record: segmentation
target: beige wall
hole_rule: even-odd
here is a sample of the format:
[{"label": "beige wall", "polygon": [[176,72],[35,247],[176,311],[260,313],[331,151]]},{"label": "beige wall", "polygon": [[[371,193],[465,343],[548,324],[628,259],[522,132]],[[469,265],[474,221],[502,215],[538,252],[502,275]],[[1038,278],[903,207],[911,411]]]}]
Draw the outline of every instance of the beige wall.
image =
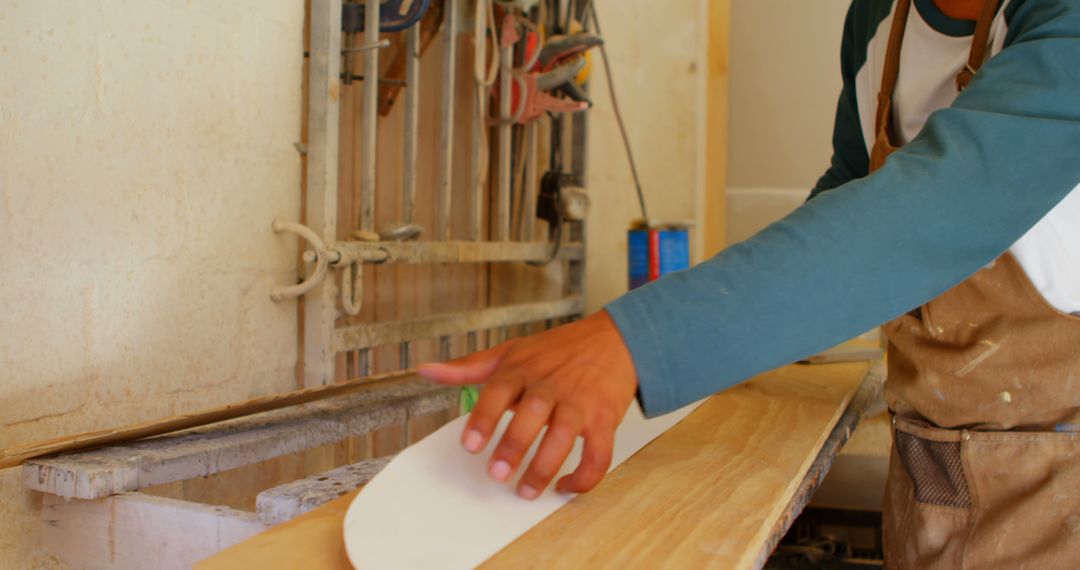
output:
[{"label": "beige wall", "polygon": [[728,190],[728,242],[742,240],[800,204],[811,187],[827,168],[831,152],[831,136],[836,103],[841,87],[839,56],[843,24],[849,0],[732,0],[731,18],[730,111]]},{"label": "beige wall", "polygon": [[[303,1],[42,2],[37,0],[0,3],[0,168],[0,361],[0,447],[164,415],[291,388],[295,351],[295,310],[292,304],[276,305],[267,300],[270,287],[293,280],[294,243],[271,233],[269,224],[276,215],[297,217],[299,161],[292,143],[299,137]],[[0,567],[23,568],[48,562],[37,541],[39,496],[23,491],[18,468],[0,471]]]},{"label": "beige wall", "polygon": [[[698,223],[691,237],[695,258],[701,259],[706,167],[705,149],[707,134],[705,124],[709,2],[705,0],[675,0],[660,2],[645,0],[596,0],[616,85],[618,98],[629,133],[651,218],[663,221],[689,221]],[[628,164],[611,106],[601,60],[597,56],[591,89],[595,105],[589,114],[588,187],[593,205],[588,222],[587,300],[590,310],[595,310],[627,290],[626,232],[632,220],[641,218]]]}]

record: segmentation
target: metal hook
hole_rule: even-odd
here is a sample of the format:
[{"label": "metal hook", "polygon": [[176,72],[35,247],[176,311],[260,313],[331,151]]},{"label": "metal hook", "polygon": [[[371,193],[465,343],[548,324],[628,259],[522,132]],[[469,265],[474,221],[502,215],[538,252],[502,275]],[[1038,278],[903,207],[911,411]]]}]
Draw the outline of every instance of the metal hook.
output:
[{"label": "metal hook", "polygon": [[277,302],[289,298],[296,298],[308,292],[322,282],[325,277],[330,261],[330,254],[321,238],[312,230],[304,225],[279,219],[275,219],[271,226],[275,233],[287,232],[295,234],[306,240],[314,249],[314,259],[315,267],[312,273],[304,280],[296,285],[275,287],[271,292],[271,300]]}]

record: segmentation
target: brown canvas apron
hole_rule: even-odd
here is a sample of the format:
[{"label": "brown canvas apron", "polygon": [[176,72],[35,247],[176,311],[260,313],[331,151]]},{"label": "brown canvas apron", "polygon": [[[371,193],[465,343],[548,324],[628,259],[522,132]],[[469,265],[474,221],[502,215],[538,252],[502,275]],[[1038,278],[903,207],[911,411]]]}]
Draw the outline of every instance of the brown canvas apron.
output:
[{"label": "brown canvas apron", "polygon": [[[1080,317],[1064,314],[1048,304],[1009,252],[935,300],[883,327],[889,341],[889,370],[884,394],[893,416],[893,444],[883,516],[887,568],[1080,568],[1080,432],[1080,413]],[[899,58],[911,0],[897,0],[876,117],[876,139],[871,155],[871,171],[880,168],[898,145],[894,144],[892,98],[899,71]],[[985,59],[991,24],[1001,1],[987,0],[974,35],[969,63],[956,79],[962,91]]]}]

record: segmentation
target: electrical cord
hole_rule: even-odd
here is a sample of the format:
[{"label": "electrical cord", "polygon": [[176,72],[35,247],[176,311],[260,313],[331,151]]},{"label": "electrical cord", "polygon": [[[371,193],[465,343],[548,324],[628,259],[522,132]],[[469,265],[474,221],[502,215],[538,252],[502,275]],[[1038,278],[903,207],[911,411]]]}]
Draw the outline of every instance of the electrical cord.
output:
[{"label": "electrical cord", "polygon": [[[611,71],[611,67],[604,44],[600,44],[599,49],[604,65],[605,75],[614,113],[624,145],[636,191],[642,218],[646,226],[649,227],[649,218],[646,207],[643,191],[626,128],[617,100],[616,91]],[[586,0],[588,12],[591,16],[593,26],[598,36],[603,36],[595,4],[590,0]]]}]

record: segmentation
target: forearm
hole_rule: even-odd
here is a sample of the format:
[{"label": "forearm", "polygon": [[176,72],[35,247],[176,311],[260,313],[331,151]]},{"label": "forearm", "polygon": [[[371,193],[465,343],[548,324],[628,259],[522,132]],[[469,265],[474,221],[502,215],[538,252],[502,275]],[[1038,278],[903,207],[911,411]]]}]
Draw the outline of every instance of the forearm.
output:
[{"label": "forearm", "polygon": [[1020,41],[989,62],[969,89],[950,107],[933,115],[918,138],[892,156],[881,171],[824,193],[765,231],[691,270],[675,274],[627,295],[607,306],[633,355],[638,375],[640,399],[648,414],[662,413],[765,371],[831,346],[897,316],[941,294],[1004,252],[1080,182],[1080,78],[1074,64],[1080,60],[1080,42],[1064,30],[1032,25],[1030,41]]}]

